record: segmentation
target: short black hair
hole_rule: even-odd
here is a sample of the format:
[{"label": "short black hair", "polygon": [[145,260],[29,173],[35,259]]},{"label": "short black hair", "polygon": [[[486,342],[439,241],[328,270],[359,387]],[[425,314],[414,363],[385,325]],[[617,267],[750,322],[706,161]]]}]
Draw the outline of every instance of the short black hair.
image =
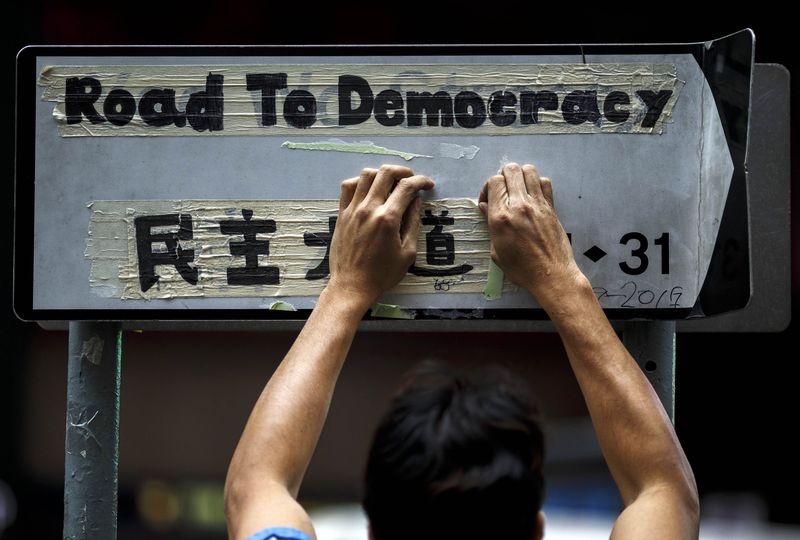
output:
[{"label": "short black hair", "polygon": [[544,493],[543,465],[544,443],[539,412],[527,387],[500,368],[485,368],[468,372],[447,367],[438,363],[426,362],[413,371],[407,383],[394,399],[376,431],[368,459],[363,503],[375,540],[476,539],[531,540],[536,528],[536,515],[542,504]]}]

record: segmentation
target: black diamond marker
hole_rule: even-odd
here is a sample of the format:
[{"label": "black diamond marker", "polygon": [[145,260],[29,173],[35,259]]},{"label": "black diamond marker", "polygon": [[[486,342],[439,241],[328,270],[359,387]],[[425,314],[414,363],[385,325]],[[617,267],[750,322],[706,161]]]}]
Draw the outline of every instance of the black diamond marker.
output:
[{"label": "black diamond marker", "polygon": [[593,262],[597,262],[604,257],[607,253],[600,248],[596,246],[592,246],[592,247],[583,253],[583,255],[590,259]]}]

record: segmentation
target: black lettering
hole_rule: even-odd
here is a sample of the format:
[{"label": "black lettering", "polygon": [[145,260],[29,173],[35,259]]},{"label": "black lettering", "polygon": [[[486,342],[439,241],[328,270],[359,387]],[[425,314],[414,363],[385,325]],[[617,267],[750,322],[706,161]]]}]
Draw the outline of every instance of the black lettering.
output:
[{"label": "black lettering", "polygon": [[462,265],[445,269],[439,269],[425,268],[414,265],[411,266],[408,272],[414,275],[422,277],[439,277],[461,275],[470,272],[474,267],[468,264],[464,264]]},{"label": "black lettering", "polygon": [[[381,125],[389,127],[399,125],[403,123],[405,116],[403,109],[404,105],[403,99],[400,93],[394,90],[383,90],[375,97],[374,108],[374,112],[375,118]],[[394,115],[390,117],[387,113],[394,110]]]},{"label": "black lettering", "polygon": [[636,91],[637,96],[644,102],[648,109],[642,121],[641,126],[646,128],[650,128],[654,127],[668,101],[672,94],[672,90],[662,90],[657,93],[649,90]]},{"label": "black lettering", "polygon": [[100,82],[93,78],[89,77],[79,78],[76,77],[66,78],[65,103],[65,112],[68,124],[76,124],[81,122],[84,115],[93,124],[103,123],[106,120],[95,110],[94,103],[99,99],[101,92],[101,86]]},{"label": "black lettering", "polygon": [[[159,277],[155,272],[155,268],[160,265],[174,266],[182,278],[192,285],[196,285],[198,280],[198,268],[189,266],[194,260],[194,250],[185,250],[180,247],[179,240],[191,240],[193,235],[191,214],[167,214],[135,217],[134,221],[139,271],[139,279],[142,292],[146,292],[159,281]],[[166,227],[168,226],[178,226],[178,232],[152,233],[153,227]],[[157,243],[162,244],[166,247],[166,251],[153,252],[153,245]]]},{"label": "black lettering", "polygon": [[114,89],[109,93],[104,102],[103,111],[109,122],[116,126],[123,126],[129,123],[133,117],[136,111],[136,103],[134,98],[131,93],[123,89]]},{"label": "black lettering", "polygon": [[464,128],[476,128],[482,125],[486,118],[486,107],[484,101],[477,93],[470,91],[463,91],[455,96],[455,119],[459,125]]},{"label": "black lettering", "polygon": [[285,121],[290,125],[294,127],[303,129],[312,126],[316,120],[316,113],[317,109],[316,100],[313,94],[305,90],[293,90],[287,96],[284,102],[283,112]]},{"label": "black lettering", "polygon": [[639,275],[645,272],[648,268],[649,262],[646,252],[648,245],[647,239],[642,233],[636,232],[628,232],[620,238],[620,245],[627,245],[631,240],[635,240],[638,244],[638,248],[631,250],[631,255],[639,260],[639,264],[635,267],[630,266],[627,262],[618,263],[620,268],[624,273],[631,275]]},{"label": "black lettering", "polygon": [[276,124],[275,90],[279,89],[283,89],[287,87],[287,76],[284,72],[274,74],[246,74],[246,86],[248,91],[261,91],[261,122],[262,126],[272,126]]},{"label": "black lettering", "polygon": [[[351,75],[343,75],[339,77],[338,84],[339,125],[355,125],[365,121],[371,116],[374,99],[373,93],[367,81],[362,77]],[[358,107],[353,108],[352,95],[354,92],[358,94],[359,103]]]},{"label": "black lettering", "polygon": [[279,283],[279,268],[275,266],[258,266],[258,255],[269,255],[269,241],[256,239],[257,234],[271,233],[276,231],[276,225],[274,220],[252,220],[253,211],[248,209],[242,209],[243,220],[233,220],[220,222],[220,233],[227,235],[243,235],[244,241],[229,241],[230,252],[233,256],[245,258],[245,267],[227,267],[227,284],[232,285],[273,285]]},{"label": "black lettering", "polygon": [[597,95],[596,91],[590,91],[576,90],[566,95],[561,105],[562,114],[566,122],[573,125],[578,125],[587,122],[594,123],[600,118],[600,114],[597,102]]},{"label": "black lettering", "polygon": [[[455,241],[452,234],[443,232],[443,226],[454,224],[454,218],[449,216],[447,210],[442,210],[438,216],[434,216],[431,210],[425,210],[425,216],[421,219],[422,225],[432,225],[433,229],[426,234],[426,263],[435,266],[445,266],[452,265],[455,260]],[[415,264],[409,268],[409,272],[417,276],[432,277],[440,277],[464,274],[472,270],[473,266],[466,264],[448,268],[428,268],[420,267]]]},{"label": "black lettering", "polygon": [[407,124],[411,127],[421,126],[423,114],[426,116],[426,122],[427,126],[439,126],[441,121],[441,127],[449,127],[453,126],[453,103],[449,93],[442,91],[438,91],[434,94],[427,92],[419,92],[409,91],[406,96],[407,108]]},{"label": "black lettering", "polygon": [[219,131],[223,130],[223,110],[224,106],[223,87],[223,76],[209,73],[206,80],[206,89],[191,94],[186,107],[186,116],[191,127],[197,131]]},{"label": "black lettering", "polygon": [[550,111],[554,111],[558,109],[558,97],[553,91],[546,91],[531,92],[527,91],[520,93],[520,120],[523,125],[537,124],[539,121],[538,113],[539,109]]},{"label": "black lettering", "polygon": [[662,248],[661,265],[661,274],[669,274],[669,232],[664,232],[661,236],[654,241],[654,244],[659,246]]},{"label": "black lettering", "polygon": [[617,109],[618,106],[630,106],[630,98],[627,93],[620,91],[612,91],[605,97],[603,108],[603,114],[608,121],[615,123],[622,123],[628,120],[630,115],[630,111],[626,109]]},{"label": "black lettering", "polygon": [[516,118],[516,112],[505,110],[505,107],[514,107],[517,102],[517,98],[513,93],[505,91],[497,91],[492,93],[488,101],[490,121],[495,125],[501,127],[509,126],[515,122]]},{"label": "black lettering", "polygon": [[329,268],[330,243],[335,230],[337,217],[329,217],[328,224],[328,232],[305,233],[303,234],[305,246],[318,246],[326,248],[324,256],[320,263],[314,268],[308,270],[304,279],[311,280],[315,280],[324,278],[328,276],[330,271]]},{"label": "black lettering", "polygon": [[185,114],[179,111],[176,106],[175,97],[175,93],[174,89],[165,88],[161,89],[152,89],[146,92],[142,97],[139,103],[139,113],[144,122],[149,125],[158,127],[170,125],[174,123],[176,127],[184,127],[186,122]]}]

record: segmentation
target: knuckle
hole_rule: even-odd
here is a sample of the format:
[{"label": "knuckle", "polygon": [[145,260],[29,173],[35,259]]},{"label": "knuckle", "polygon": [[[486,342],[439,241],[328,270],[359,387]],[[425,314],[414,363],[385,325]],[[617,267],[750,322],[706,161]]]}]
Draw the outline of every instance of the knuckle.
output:
[{"label": "knuckle", "polygon": [[503,187],[505,184],[505,177],[501,175],[493,175],[488,181],[488,190],[492,190]]},{"label": "knuckle", "polygon": [[422,176],[413,176],[402,178],[398,181],[395,189],[399,189],[411,192],[412,191],[417,191],[423,188],[429,181],[426,177]]},{"label": "knuckle", "polygon": [[523,165],[522,170],[525,172],[533,173],[537,173],[537,168],[532,164],[527,164]]},{"label": "knuckle", "polygon": [[377,212],[375,218],[379,226],[385,227],[392,226],[397,220],[397,216],[393,210],[386,209],[381,211]]},{"label": "knuckle", "polygon": [[490,215],[489,220],[490,226],[503,228],[509,226],[511,222],[511,216],[508,212],[500,211],[501,212],[496,212]]},{"label": "knuckle", "polygon": [[409,185],[415,189],[419,189],[423,186],[431,182],[430,178],[422,175],[413,175],[415,176],[408,177],[399,181]]},{"label": "knuckle", "polygon": [[526,201],[519,206],[518,211],[522,213],[526,218],[532,218],[536,216],[536,207],[531,203]]},{"label": "knuckle", "polygon": [[412,189],[415,184],[414,179],[410,177],[402,178],[398,180],[394,188],[396,190],[404,190],[408,191]]},{"label": "knuckle", "polygon": [[402,174],[407,174],[412,173],[410,169],[406,167],[398,165],[384,164],[380,166],[380,171],[385,173]]},{"label": "knuckle", "polygon": [[515,162],[509,162],[511,163],[507,163],[504,167],[504,170],[506,170],[510,172],[517,172],[521,170],[519,165]]},{"label": "knuckle", "polygon": [[371,213],[369,208],[362,204],[357,207],[353,213],[354,217],[360,220],[365,220],[369,217]]}]

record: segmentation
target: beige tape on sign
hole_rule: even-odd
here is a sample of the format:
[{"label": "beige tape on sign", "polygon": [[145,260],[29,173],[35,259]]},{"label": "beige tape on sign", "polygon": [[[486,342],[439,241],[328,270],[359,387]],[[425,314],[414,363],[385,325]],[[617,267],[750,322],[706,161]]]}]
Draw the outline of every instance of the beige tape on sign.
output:
[{"label": "beige tape on sign", "polygon": [[[91,214],[86,253],[91,262],[90,282],[93,292],[101,296],[128,299],[162,299],[186,297],[259,297],[314,296],[319,294],[327,282],[329,245],[338,211],[338,200],[279,200],[269,201],[215,200],[176,200],[172,201],[94,201],[88,204]],[[474,293],[483,291],[489,276],[489,236],[485,219],[473,199],[445,199],[426,202],[421,209],[422,228],[419,235],[417,260],[404,279],[391,293]],[[508,292],[516,289],[506,284]]]},{"label": "beige tape on sign", "polygon": [[514,135],[544,133],[611,133],[660,134],[669,123],[682,86],[674,64],[618,63],[585,64],[421,64],[189,65],[47,66],[40,72],[39,83],[44,88],[42,99],[55,102],[53,114],[60,136],[175,136],[273,135],[290,137],[299,134],[330,136],[395,135]]}]

